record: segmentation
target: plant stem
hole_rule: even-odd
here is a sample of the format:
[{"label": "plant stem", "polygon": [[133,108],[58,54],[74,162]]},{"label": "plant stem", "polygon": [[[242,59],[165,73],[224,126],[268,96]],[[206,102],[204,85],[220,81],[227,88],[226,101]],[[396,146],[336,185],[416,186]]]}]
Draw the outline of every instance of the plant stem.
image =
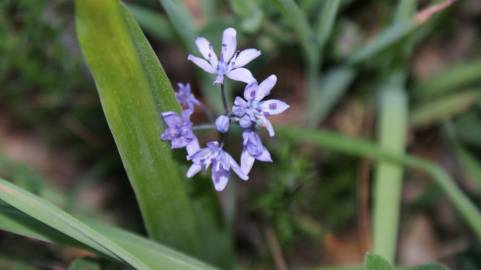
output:
[{"label": "plant stem", "polygon": [[226,115],[229,115],[229,111],[228,107],[227,100],[225,92],[224,84],[222,82],[221,87],[221,91],[222,99],[224,110]]},{"label": "plant stem", "polygon": [[[391,263],[394,263],[396,251],[401,198],[403,167],[398,164],[387,163],[383,161],[377,163],[375,173],[373,194],[374,198],[373,211],[373,252],[381,256]],[[388,81],[382,89],[379,112],[379,143],[381,148],[394,153],[404,154],[407,124],[407,98],[402,88],[404,76],[398,72],[393,72]]]},{"label": "plant stem", "polygon": [[[223,83],[219,86],[221,86],[221,93],[223,105],[224,111],[226,116],[230,115],[229,114],[229,112],[225,90],[224,83]],[[226,142],[227,137],[227,133],[224,133],[219,131],[220,143],[221,147],[223,147],[225,140]]]},{"label": "plant stem", "polygon": [[212,124],[199,124],[201,125],[196,125],[192,127],[192,130],[202,130],[215,129],[215,126]]}]

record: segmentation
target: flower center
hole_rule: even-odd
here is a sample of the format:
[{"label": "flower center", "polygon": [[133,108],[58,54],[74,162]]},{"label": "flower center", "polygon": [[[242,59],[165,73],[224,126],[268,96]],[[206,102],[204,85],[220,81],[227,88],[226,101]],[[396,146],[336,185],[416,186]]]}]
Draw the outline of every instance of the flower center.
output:
[{"label": "flower center", "polygon": [[227,63],[223,60],[221,60],[218,62],[217,71],[220,74],[225,74],[227,71]]}]

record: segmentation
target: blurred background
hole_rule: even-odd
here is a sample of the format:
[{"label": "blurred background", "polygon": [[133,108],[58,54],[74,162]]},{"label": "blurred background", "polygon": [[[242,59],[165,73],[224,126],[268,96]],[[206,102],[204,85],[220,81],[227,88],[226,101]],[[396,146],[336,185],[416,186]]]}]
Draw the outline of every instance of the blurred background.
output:
[{"label": "blurred background", "polygon": [[[198,34],[206,37],[217,47],[223,29],[230,26],[237,28],[239,48],[259,47],[263,55],[249,66],[259,81],[274,73],[280,78],[272,95],[289,103],[292,108],[272,121],[277,125],[306,125],[313,128],[333,130],[349,137],[364,138],[388,147],[401,134],[401,148],[407,152],[440,164],[477,206],[481,206],[481,0],[459,0],[426,22],[414,12],[407,17],[417,19],[416,29],[400,27],[395,21],[404,13],[397,9],[398,2],[387,0],[345,0],[340,2],[331,33],[322,39],[322,53],[310,53],[292,22],[271,1],[251,0],[247,1],[186,0],[182,3]],[[94,83],[83,60],[76,41],[73,2],[57,0],[0,0],[0,175],[74,213],[90,216],[115,223],[138,232],[144,232],[134,197],[101,109]],[[251,181],[235,186],[237,211],[232,211],[232,189],[218,196],[227,212],[235,216],[233,229],[239,269],[288,269],[322,265],[361,265],[365,252],[371,249],[372,181],[376,176],[376,163],[370,160],[316,149],[279,136],[267,145],[275,160],[274,165],[256,163]],[[437,261],[456,269],[481,269],[481,244],[464,224],[442,191],[426,174],[404,170],[397,260],[402,266]],[[186,44],[183,34],[177,32],[160,2],[155,0],[125,1],[145,32],[172,83],[190,82],[197,96],[214,110],[220,106],[215,97],[205,94],[205,77],[185,58],[194,44]],[[64,269],[72,259],[86,254],[83,250],[55,246],[0,232],[0,269]],[[298,4],[307,21],[315,25],[322,16],[323,0],[297,0]],[[398,117],[399,123],[382,128],[383,116],[398,108],[399,103],[407,118]],[[370,54],[365,45],[380,39],[388,42],[383,49]],[[441,1],[418,0],[417,10]],[[230,84],[230,95],[241,93],[240,84]],[[22,264],[27,259],[35,268]],[[393,94],[386,89],[396,88]]]}]

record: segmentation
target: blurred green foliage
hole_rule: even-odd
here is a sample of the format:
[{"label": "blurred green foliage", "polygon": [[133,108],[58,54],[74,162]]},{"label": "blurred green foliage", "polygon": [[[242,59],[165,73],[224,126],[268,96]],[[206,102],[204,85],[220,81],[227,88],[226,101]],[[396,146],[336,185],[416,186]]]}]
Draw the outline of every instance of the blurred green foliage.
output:
[{"label": "blurred green foliage", "polygon": [[[103,117],[97,117],[101,112],[95,89],[91,81],[87,79],[82,59],[77,47],[72,23],[73,13],[73,5],[68,1],[24,0],[6,0],[0,2],[0,77],[0,84],[3,88],[0,92],[0,105],[4,112],[15,115],[15,121],[19,124],[25,124],[51,142],[67,144],[74,146],[70,149],[78,151],[79,157],[85,157],[93,152],[99,153],[98,149],[112,149],[112,144],[105,137],[109,136],[107,127]],[[53,124],[61,124],[64,128],[53,128]]]},{"label": "blurred green foliage", "polygon": [[[410,108],[409,149],[439,162],[453,172],[467,193],[479,201],[481,191],[478,177],[481,166],[481,85],[479,24],[471,22],[479,19],[479,15],[466,15],[460,3],[418,28],[405,21],[392,25],[395,1],[363,1],[345,0],[340,2],[332,27],[332,32],[324,41],[320,65],[313,67],[319,76],[311,85],[319,91],[310,98],[313,115],[312,126],[334,127],[342,131],[356,129],[360,117],[349,116],[353,101],[362,103],[364,108],[373,108],[378,98],[377,89],[394,66],[406,70],[405,88]],[[86,74],[74,37],[72,22],[72,4],[68,1],[26,0],[2,0],[0,4],[0,109],[20,125],[37,132],[54,145],[76,151],[77,156],[91,164],[101,161],[109,164],[106,170],[116,170],[120,167],[92,82]],[[179,33],[168,9],[157,0],[129,1],[129,7],[168,66],[181,71],[171,75],[171,81],[190,79],[194,84],[206,85],[204,77],[194,76],[185,59],[169,59],[162,51],[187,53],[184,49],[195,49],[189,40],[198,35],[205,35],[218,48],[220,32],[227,26],[238,28],[240,47],[258,47],[264,56],[249,67],[261,74],[274,73],[286,74],[273,94],[294,100],[298,115],[294,124],[304,124],[307,104],[298,100],[304,99],[309,67],[303,51],[309,38],[302,25],[296,25],[280,12],[275,2],[286,4],[290,1],[232,0],[169,1],[185,8],[180,14],[186,14],[189,33]],[[324,234],[355,227],[356,196],[359,160],[316,152],[303,148],[299,142],[278,140],[270,146],[276,165],[256,165],[255,192],[249,192],[239,200],[248,204],[241,213],[258,218],[262,224],[273,228],[282,248],[286,251],[300,242],[322,246]],[[43,179],[27,167],[2,158],[0,162],[0,175],[15,179],[15,183],[39,195],[45,190]],[[309,27],[318,36],[325,4],[317,0],[294,1]],[[435,207],[444,194],[429,184],[425,192],[415,200],[407,215]],[[470,244],[459,256],[459,264],[465,269],[478,269],[479,246]],[[474,37],[467,52],[448,56],[459,33],[470,30]],[[429,63],[425,50],[436,52],[441,49],[442,53],[438,62]],[[64,202],[52,195],[49,199],[69,209],[76,201]],[[353,133],[372,135],[372,126]],[[214,106],[219,102],[205,94],[203,98]],[[368,111],[364,117],[375,118],[378,111]],[[421,67],[430,70],[429,76],[419,75]],[[438,132],[448,123],[451,132]],[[422,1],[422,7],[440,1]],[[85,183],[92,176],[77,180]],[[473,190],[465,181],[475,183]],[[410,174],[408,178],[423,179]],[[232,88],[234,94],[242,89]],[[255,254],[260,257],[271,254]]]}]

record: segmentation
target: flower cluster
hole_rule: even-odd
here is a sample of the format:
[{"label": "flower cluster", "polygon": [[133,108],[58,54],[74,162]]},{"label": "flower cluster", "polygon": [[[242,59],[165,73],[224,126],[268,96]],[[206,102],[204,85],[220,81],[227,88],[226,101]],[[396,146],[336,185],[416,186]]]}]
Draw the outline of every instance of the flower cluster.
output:
[{"label": "flower cluster", "polygon": [[[165,112],[161,114],[166,126],[161,136],[161,140],[170,141],[172,149],[185,147],[188,154],[186,159],[193,163],[188,170],[187,177],[192,177],[201,171],[206,171],[210,166],[213,184],[217,191],[222,191],[226,187],[232,170],[241,180],[248,180],[248,175],[256,160],[264,162],[273,162],[270,153],[263,144],[258,132],[259,127],[265,128],[271,137],[276,134],[267,116],[283,113],[290,106],[280,100],[272,99],[264,100],[270,93],[277,81],[276,75],[271,75],[259,84],[250,71],[243,67],[262,54],[259,50],[251,48],[240,51],[237,50],[236,31],[232,28],[228,28],[223,32],[220,56],[218,58],[212,46],[207,39],[200,37],[196,39],[195,43],[202,57],[189,55],[188,59],[205,71],[216,76],[213,85],[220,85],[220,93],[222,97],[225,113],[217,117],[212,126],[216,128],[220,135],[218,141],[209,141],[205,148],[200,148],[198,140],[193,131],[196,127],[192,123],[190,118],[196,107],[206,109],[199,100],[195,98],[191,90],[190,84],[178,84],[178,90],[175,96],[183,109],[180,115],[174,112]],[[224,150],[225,137],[229,130],[231,124],[238,124],[242,129],[243,148],[239,165],[231,155]],[[224,77],[246,84],[243,97],[236,97],[232,107],[229,109],[224,91]]]}]

